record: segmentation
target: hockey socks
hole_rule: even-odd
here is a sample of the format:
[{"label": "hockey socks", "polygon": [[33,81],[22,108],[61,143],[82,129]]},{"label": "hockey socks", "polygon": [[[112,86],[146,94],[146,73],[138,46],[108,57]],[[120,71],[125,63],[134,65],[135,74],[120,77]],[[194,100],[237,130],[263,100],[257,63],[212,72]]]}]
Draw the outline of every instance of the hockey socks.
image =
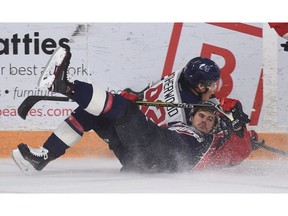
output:
[{"label": "hockey socks", "polygon": [[61,155],[65,154],[66,149],[70,148],[72,146],[78,142],[82,138],[84,130],[82,126],[73,116],[69,116],[65,121],[61,123],[58,127],[51,135],[44,144],[44,146],[42,146],[50,151],[48,152],[53,152],[56,158],[60,157]]}]

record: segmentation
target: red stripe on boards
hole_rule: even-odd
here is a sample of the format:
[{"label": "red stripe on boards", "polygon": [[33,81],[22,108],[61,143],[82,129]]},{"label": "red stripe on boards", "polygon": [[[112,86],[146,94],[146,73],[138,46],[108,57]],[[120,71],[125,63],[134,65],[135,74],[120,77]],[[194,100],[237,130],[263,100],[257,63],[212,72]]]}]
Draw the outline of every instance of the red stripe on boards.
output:
[{"label": "red stripe on boards", "polygon": [[262,38],[263,34],[262,32],[262,28],[257,27],[250,25],[242,23],[207,23],[209,24],[224,28],[232,30],[239,32],[240,32],[254,36]]},{"label": "red stripe on boards", "polygon": [[257,89],[253,106],[253,110],[251,114],[251,121],[249,125],[251,126],[255,126],[259,124],[258,123],[262,107],[263,103],[263,68],[261,71],[259,80]]},{"label": "red stripe on boards", "polygon": [[183,23],[174,23],[170,40],[170,44],[169,45],[165,62],[162,74],[162,78],[166,76],[169,76],[172,72],[174,62],[179,42],[182,29]]}]

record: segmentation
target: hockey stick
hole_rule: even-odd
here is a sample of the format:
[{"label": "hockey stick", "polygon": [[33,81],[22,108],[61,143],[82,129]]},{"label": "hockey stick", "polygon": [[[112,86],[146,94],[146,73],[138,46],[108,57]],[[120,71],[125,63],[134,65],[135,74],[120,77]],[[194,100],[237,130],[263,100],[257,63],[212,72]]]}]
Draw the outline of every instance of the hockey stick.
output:
[{"label": "hockey stick", "polygon": [[184,108],[189,108],[191,109],[197,107],[209,107],[214,108],[219,112],[224,115],[231,121],[235,120],[232,114],[233,113],[227,113],[222,110],[218,105],[206,104],[198,104],[180,103],[162,102],[157,102],[159,101],[154,102],[144,101],[136,101],[136,104],[144,106],[152,106],[165,107],[169,107]]},{"label": "hockey stick", "polygon": [[27,116],[28,113],[34,105],[40,101],[71,101],[69,98],[65,97],[46,96],[28,96],[20,105],[18,108],[18,114],[21,118],[25,120]]},{"label": "hockey stick", "polygon": [[[41,101],[72,101],[72,100],[66,97],[50,96],[28,96],[21,104],[18,109],[18,114],[21,118],[25,120],[30,109],[37,103]],[[234,118],[228,114],[223,112],[218,106],[215,106],[207,104],[197,104],[177,103],[159,102],[139,101],[135,101],[136,104],[144,106],[151,106],[168,107],[185,108],[204,107],[214,107],[220,112],[225,115],[231,120],[231,117]]]},{"label": "hockey stick", "polygon": [[163,102],[159,101],[154,102],[146,101],[135,101],[136,104],[143,106],[150,106],[167,107],[171,107],[184,108],[188,108],[203,107],[213,107],[213,105],[197,104],[178,103]]},{"label": "hockey stick", "polygon": [[274,153],[280,156],[284,157],[288,157],[288,152],[286,152],[282,150],[269,146],[266,145],[264,141],[265,140],[260,140],[258,141],[251,141],[251,144],[256,147],[259,148],[261,148]]}]

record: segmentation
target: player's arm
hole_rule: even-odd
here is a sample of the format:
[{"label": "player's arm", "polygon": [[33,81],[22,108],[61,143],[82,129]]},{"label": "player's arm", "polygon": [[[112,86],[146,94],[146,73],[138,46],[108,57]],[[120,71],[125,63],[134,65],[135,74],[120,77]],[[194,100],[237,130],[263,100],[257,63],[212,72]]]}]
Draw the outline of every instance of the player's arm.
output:
[{"label": "player's arm", "polygon": [[[244,113],[241,102],[239,100],[228,98],[224,98],[220,100],[220,105],[224,112],[231,112],[233,116],[234,120],[232,121],[229,120],[223,115],[220,121],[224,120],[227,128],[226,129],[230,131],[229,136],[220,146],[216,151],[216,155],[221,156],[222,159],[229,167],[230,166],[238,164],[248,157],[252,150],[254,150],[251,143],[251,139],[257,139],[257,134],[253,130],[253,133],[247,130],[246,126],[250,121],[248,115]],[[219,157],[218,160],[222,161]]]}]

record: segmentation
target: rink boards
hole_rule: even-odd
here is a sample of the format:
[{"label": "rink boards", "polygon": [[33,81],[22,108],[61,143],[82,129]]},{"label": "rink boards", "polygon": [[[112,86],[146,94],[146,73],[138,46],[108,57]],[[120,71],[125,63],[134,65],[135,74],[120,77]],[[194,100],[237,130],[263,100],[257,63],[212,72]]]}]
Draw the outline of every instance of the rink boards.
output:
[{"label": "rink boards", "polygon": [[[38,147],[42,146],[51,133],[51,131],[2,131],[0,134],[1,145],[0,146],[0,157],[5,158],[10,157],[11,151],[16,148],[19,143],[24,143],[28,144],[33,147]],[[84,134],[84,135],[80,142],[76,144],[71,148],[67,150],[66,154],[61,157],[70,158],[90,158],[94,157],[99,158],[109,158],[114,157],[113,153],[109,149],[107,144],[102,140],[93,132],[89,132]],[[288,134],[284,133],[261,133],[259,135],[260,139],[264,139],[267,146],[268,145],[288,152]],[[266,159],[284,159],[275,154],[263,149],[258,149],[252,153],[248,158],[252,160],[259,159],[259,160]]]},{"label": "rink boards", "polygon": [[[1,23],[0,50],[0,157],[10,157],[10,152],[21,142],[37,147],[42,145],[56,127],[77,107],[77,103],[67,102],[42,102],[35,105],[30,111],[25,121],[17,115],[17,109],[26,97],[30,95],[54,95],[46,89],[37,88],[37,81],[47,61],[55,48],[59,46],[71,48],[73,54],[69,68],[69,73],[73,74],[76,79],[87,81],[113,93],[118,93],[122,89],[129,87],[137,91],[142,89],[151,81],[157,81],[162,77],[182,68],[192,58],[198,56],[208,57],[215,61],[221,69],[221,79],[218,83],[217,93],[218,98],[226,97],[239,99],[242,103],[244,111],[249,115],[251,122],[248,126],[256,131],[266,140],[266,144],[275,147],[288,151],[288,108],[287,93],[288,89],[287,62],[288,53],[282,50],[280,44],[285,41],[266,23],[198,23],[189,23],[32,23]],[[107,144],[99,140],[95,134],[88,132],[80,142],[67,151],[66,157],[111,157],[114,155],[108,149]],[[248,158],[252,159],[271,158],[278,158],[273,154],[264,150],[257,150]]]}]

